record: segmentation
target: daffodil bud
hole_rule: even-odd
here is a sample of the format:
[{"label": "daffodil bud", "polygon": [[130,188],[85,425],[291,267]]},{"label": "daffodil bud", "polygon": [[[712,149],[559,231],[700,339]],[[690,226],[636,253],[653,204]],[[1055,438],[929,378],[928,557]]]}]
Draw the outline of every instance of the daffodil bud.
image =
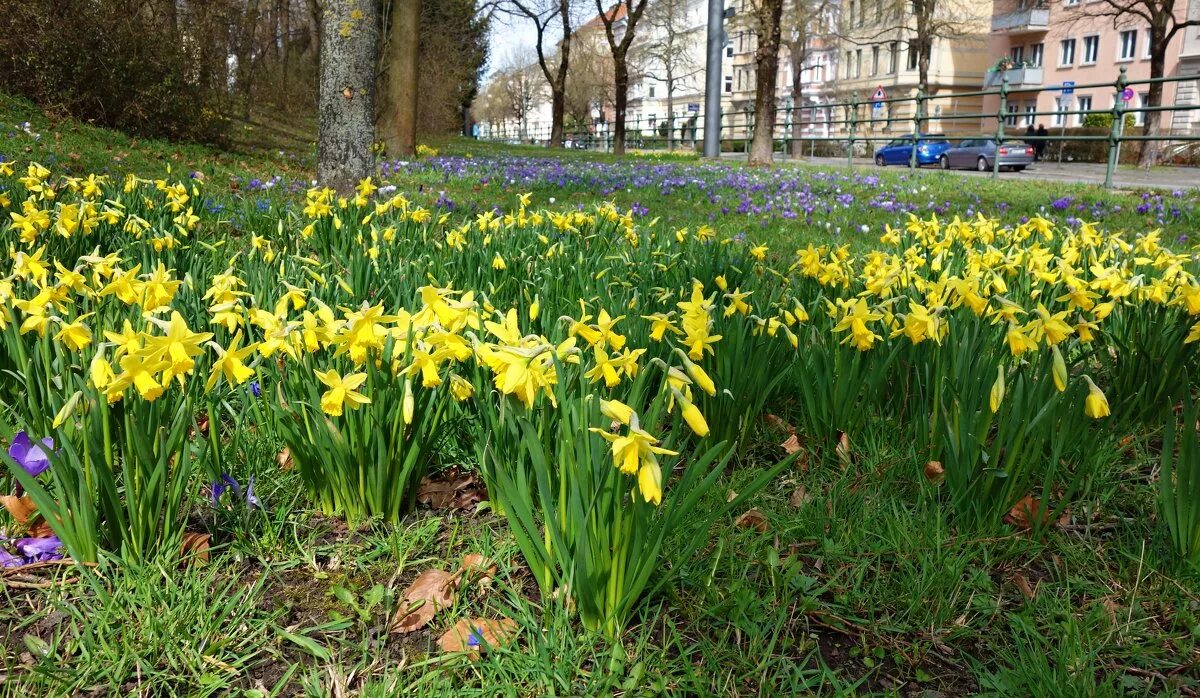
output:
[{"label": "daffodil bud", "polygon": [[1059,392],[1063,392],[1066,390],[1068,378],[1068,372],[1062,355],[1057,345],[1052,346],[1052,374],[1055,385]]},{"label": "daffodil bud", "polygon": [[402,405],[402,415],[405,425],[410,425],[413,420],[415,408],[415,403],[412,388],[411,380],[405,380],[404,393]]},{"label": "daffodil bud", "polygon": [[627,426],[629,425],[634,414],[634,410],[626,404],[616,400],[600,400],[600,407],[602,414],[610,419],[617,421]]},{"label": "daffodil bud", "polygon": [[992,412],[996,413],[1004,399],[1005,393],[1005,383],[1003,366],[997,366],[997,377],[990,390],[989,399],[989,405]]}]

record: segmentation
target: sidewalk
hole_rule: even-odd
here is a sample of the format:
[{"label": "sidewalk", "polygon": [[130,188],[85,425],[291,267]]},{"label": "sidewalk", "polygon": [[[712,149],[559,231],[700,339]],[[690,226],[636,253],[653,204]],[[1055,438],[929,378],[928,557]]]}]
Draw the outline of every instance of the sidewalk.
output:
[{"label": "sidewalk", "polygon": [[[1151,188],[1166,189],[1183,189],[1200,187],[1200,168],[1178,167],[1155,167],[1148,172],[1140,168],[1129,166],[1120,166],[1114,173],[1113,180],[1114,188],[1123,189]],[[1034,164],[1022,172],[999,172],[999,178],[1006,180],[1048,181],[1102,185],[1105,177],[1106,165],[1093,163],[1075,163],[1048,161]],[[777,152],[775,162],[783,164],[811,164],[831,167],[846,166],[845,158],[810,157],[782,159]],[[855,158],[854,163],[855,168],[900,171],[908,168],[895,166],[879,169],[871,160],[864,158]],[[990,172],[981,173],[970,170],[952,170],[954,174],[975,177],[992,177]],[[722,153],[722,159],[743,160],[745,156],[739,153]],[[939,171],[937,167],[925,167],[921,170]]]}]

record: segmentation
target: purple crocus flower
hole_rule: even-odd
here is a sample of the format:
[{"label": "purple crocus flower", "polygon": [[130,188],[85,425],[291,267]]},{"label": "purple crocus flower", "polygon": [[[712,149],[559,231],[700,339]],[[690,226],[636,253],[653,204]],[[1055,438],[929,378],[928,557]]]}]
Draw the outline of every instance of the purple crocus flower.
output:
[{"label": "purple crocus flower", "polygon": [[44,538],[22,538],[14,541],[15,548],[31,562],[58,559],[62,558],[61,548],[62,544],[57,535]]},{"label": "purple crocus flower", "polygon": [[13,555],[2,548],[0,548],[0,568],[10,568],[22,566],[25,562],[23,558]]},{"label": "purple crocus flower", "polygon": [[469,635],[466,643],[467,647],[478,647],[483,643],[482,628],[476,627]]},{"label": "purple crocus flower", "polygon": [[36,477],[50,467],[48,451],[54,451],[54,440],[49,437],[44,438],[40,444],[34,444],[26,432],[20,431],[14,438],[8,449],[8,455],[27,472],[32,476]]},{"label": "purple crocus flower", "polygon": [[262,390],[261,385],[259,381],[255,380],[250,383],[250,388],[251,392],[255,398],[261,397]]},{"label": "purple crocus flower", "polygon": [[[234,494],[235,500],[242,500],[242,489],[239,482],[227,474],[222,474],[218,480],[210,485],[212,506],[217,507],[221,498],[225,492],[231,490]],[[254,481],[254,476],[250,476],[245,493],[245,502],[250,508],[261,509],[261,502],[253,493]]]}]

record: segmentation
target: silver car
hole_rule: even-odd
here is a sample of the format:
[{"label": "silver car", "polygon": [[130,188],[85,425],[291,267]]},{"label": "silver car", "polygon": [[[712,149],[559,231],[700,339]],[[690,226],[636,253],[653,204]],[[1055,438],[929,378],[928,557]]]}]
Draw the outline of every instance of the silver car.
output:
[{"label": "silver car", "polygon": [[938,160],[942,169],[975,169],[982,172],[990,171],[997,160],[1000,170],[1011,169],[1015,171],[1021,171],[1034,162],[1034,146],[1023,143],[1006,142],[997,147],[995,138],[983,137],[963,140],[943,153]]}]

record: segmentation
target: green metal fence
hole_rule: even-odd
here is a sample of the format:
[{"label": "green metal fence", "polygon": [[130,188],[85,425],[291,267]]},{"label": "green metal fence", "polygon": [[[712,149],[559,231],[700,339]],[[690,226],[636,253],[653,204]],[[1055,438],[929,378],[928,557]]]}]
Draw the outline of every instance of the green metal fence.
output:
[{"label": "green metal fence", "polygon": [[[848,166],[876,145],[900,138],[932,134],[990,136],[999,144],[1016,141],[1058,145],[1060,161],[1066,143],[1077,142],[1103,143],[1106,150],[1104,187],[1111,187],[1122,143],[1186,144],[1200,142],[1200,129],[1180,132],[1160,124],[1164,114],[1200,110],[1200,104],[1130,107],[1123,98],[1128,87],[1200,81],[1199,76],[1172,76],[1154,79],[1128,79],[1124,66],[1113,82],[1013,88],[1005,76],[996,88],[898,97],[875,100],[855,96],[849,101],[777,109],[773,142],[784,158],[807,151],[814,157],[819,146],[826,157],[832,153],[844,155]],[[657,120],[627,119],[626,148],[653,150],[672,146],[698,150],[703,140],[704,115],[696,110],[688,116]],[[1102,110],[1057,109],[1046,111],[1009,112],[1010,101],[1015,94],[1024,99],[1043,94],[1068,95],[1067,88],[1074,92],[1093,90],[1112,91],[1113,107]],[[743,110],[723,112],[721,130],[722,149],[748,149],[754,127],[753,112]],[[585,129],[566,129],[564,141],[574,147],[602,150],[611,149],[610,125],[598,124]],[[1047,118],[1061,121],[1060,133],[1043,137],[1006,133],[1006,120]],[[549,137],[549,126],[522,129],[509,125],[503,129],[491,127],[485,138],[545,143]],[[1066,122],[1072,118],[1081,121],[1089,114],[1111,114],[1111,126],[1102,134],[1066,134]],[[1160,119],[1159,133],[1147,135],[1140,128],[1127,130],[1123,121],[1129,114],[1142,114],[1145,120]],[[918,139],[913,137],[909,166],[917,165]],[[991,158],[992,177],[999,176],[1000,158]],[[794,120],[801,119],[800,136],[793,135]],[[996,102],[996,111],[984,111],[983,104]],[[661,135],[664,120],[671,137]],[[947,99],[951,102],[949,109],[940,108]]]}]

